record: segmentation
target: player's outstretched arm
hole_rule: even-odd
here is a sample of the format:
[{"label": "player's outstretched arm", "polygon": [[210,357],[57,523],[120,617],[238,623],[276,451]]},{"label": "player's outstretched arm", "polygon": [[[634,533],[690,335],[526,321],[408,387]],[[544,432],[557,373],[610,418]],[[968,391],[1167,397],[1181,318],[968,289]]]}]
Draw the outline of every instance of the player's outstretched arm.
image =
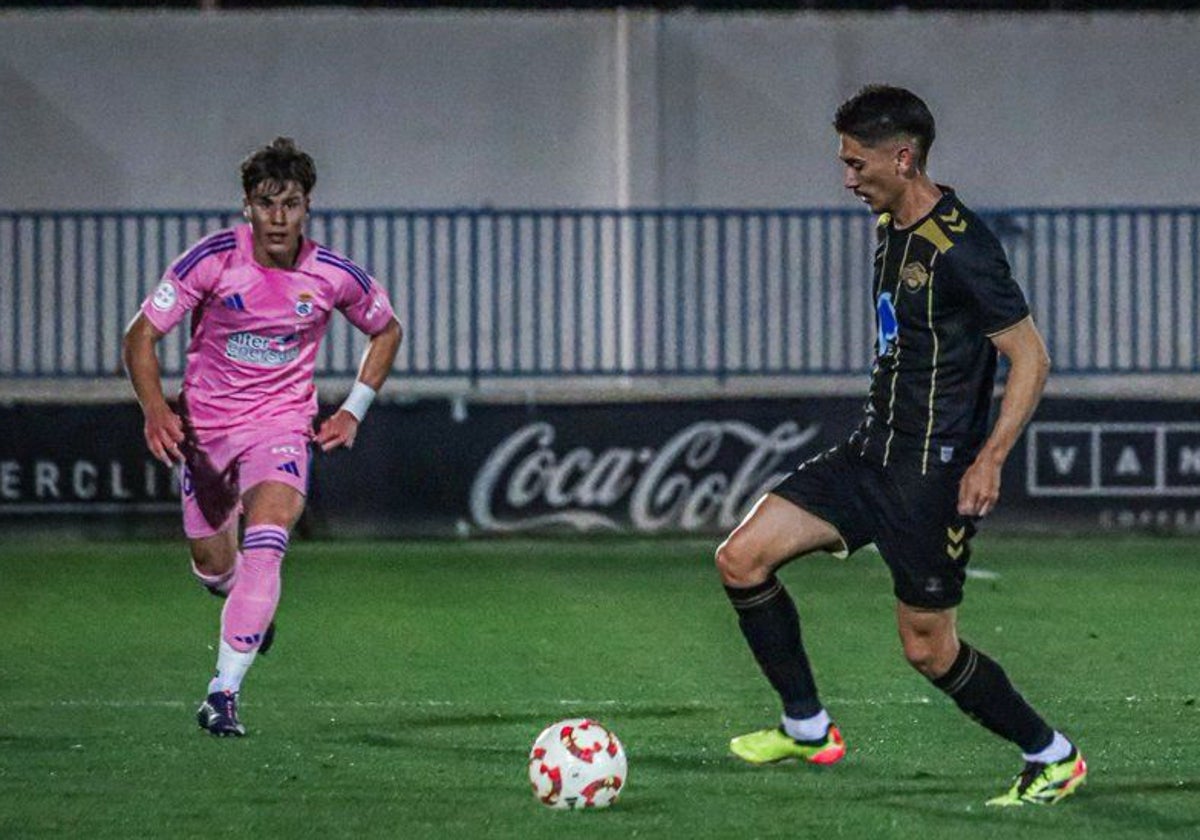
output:
[{"label": "player's outstretched arm", "polygon": [[1010,360],[1010,368],[998,418],[984,446],[961,480],[958,507],[959,514],[969,516],[985,516],[994,508],[999,499],[1001,470],[1006,459],[1035,410],[1043,391],[1050,368],[1050,361],[1043,339],[1030,316],[1011,328],[990,338],[998,350]]},{"label": "player's outstretched arm", "polygon": [[351,394],[338,410],[321,424],[315,439],[323,451],[327,452],[342,446],[349,448],[353,446],[359,425],[376,392],[381,388],[390,372],[402,338],[402,328],[394,318],[381,332],[375,334],[369,341]]},{"label": "player's outstretched arm", "polygon": [[145,416],[144,435],[147,446],[155,458],[168,465],[183,460],[180,446],[184,439],[181,419],[168,405],[163,395],[160,368],[155,347],[163,334],[140,312],[129,325],[123,338],[122,353],[125,367]]}]

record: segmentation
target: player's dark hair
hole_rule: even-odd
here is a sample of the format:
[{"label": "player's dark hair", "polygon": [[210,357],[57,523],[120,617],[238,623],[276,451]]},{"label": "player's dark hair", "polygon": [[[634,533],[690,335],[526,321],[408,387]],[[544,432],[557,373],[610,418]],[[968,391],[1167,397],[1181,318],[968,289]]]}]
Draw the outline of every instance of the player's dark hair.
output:
[{"label": "player's dark hair", "polygon": [[918,149],[918,165],[924,169],[929,150],[935,138],[935,123],[931,112],[922,99],[906,89],[883,85],[867,85],[837,109],[833,125],[839,134],[847,134],[870,148],[884,141],[903,136],[914,138]]},{"label": "player's dark hair", "polygon": [[267,185],[268,195],[275,195],[283,190],[287,182],[292,181],[298,183],[305,195],[310,193],[316,182],[316,168],[312,157],[298,148],[293,139],[286,137],[277,137],[273,142],[256,150],[243,161],[240,168],[244,192],[248,197],[261,185]]}]

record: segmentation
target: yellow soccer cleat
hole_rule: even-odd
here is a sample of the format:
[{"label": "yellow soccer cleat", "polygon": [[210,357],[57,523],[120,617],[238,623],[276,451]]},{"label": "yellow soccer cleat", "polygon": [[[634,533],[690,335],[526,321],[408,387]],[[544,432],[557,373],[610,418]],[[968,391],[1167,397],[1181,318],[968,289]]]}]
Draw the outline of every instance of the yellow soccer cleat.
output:
[{"label": "yellow soccer cleat", "polygon": [[1079,751],[1073,747],[1069,755],[1060,761],[1051,763],[1028,762],[1023,770],[1016,778],[1010,790],[1004,794],[987,801],[985,805],[1000,807],[1020,806],[1025,804],[1052,805],[1072,794],[1087,778],[1087,765]]},{"label": "yellow soccer cleat", "polygon": [[796,758],[815,765],[831,765],[841,760],[846,752],[845,743],[838,728],[831,724],[823,738],[815,741],[799,741],[788,736],[781,727],[756,731],[731,739],[730,750],[736,756],[752,764],[765,764]]}]

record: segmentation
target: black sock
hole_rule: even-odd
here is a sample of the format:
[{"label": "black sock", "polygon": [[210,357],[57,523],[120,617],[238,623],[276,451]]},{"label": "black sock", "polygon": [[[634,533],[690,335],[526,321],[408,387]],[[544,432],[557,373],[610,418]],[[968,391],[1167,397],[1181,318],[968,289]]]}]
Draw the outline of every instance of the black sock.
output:
[{"label": "black sock", "polygon": [[822,710],[809,663],[802,645],[799,618],[794,603],[780,581],[773,575],[761,584],[746,588],[725,587],[726,592],[738,615],[739,626],[762,670],[783,701],[785,715],[798,719],[811,717]]},{"label": "black sock", "polygon": [[1036,753],[1047,747],[1053,739],[1053,731],[1012,685],[1002,668],[994,660],[962,641],[958,656],[947,673],[931,682],[952,698],[958,707],[989,730],[1003,738],[1018,745],[1025,754]]}]

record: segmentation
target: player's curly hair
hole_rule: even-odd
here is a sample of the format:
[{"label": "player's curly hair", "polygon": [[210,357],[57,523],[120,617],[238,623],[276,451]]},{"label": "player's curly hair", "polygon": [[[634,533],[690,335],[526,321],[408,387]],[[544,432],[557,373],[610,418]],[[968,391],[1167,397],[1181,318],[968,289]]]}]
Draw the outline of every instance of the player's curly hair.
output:
[{"label": "player's curly hair", "polygon": [[935,122],[930,110],[921,98],[906,89],[884,85],[867,85],[837,109],[833,125],[838,133],[848,135],[872,148],[883,141],[902,136],[914,138],[918,147],[918,165],[924,170],[929,150],[935,138]]},{"label": "player's curly hair", "polygon": [[310,193],[317,180],[315,164],[311,156],[299,149],[294,140],[288,137],[277,137],[273,142],[256,150],[243,161],[240,168],[243,188],[246,195],[252,195],[261,184],[268,184],[270,196],[283,190],[286,183],[292,181],[298,183],[305,195]]}]

